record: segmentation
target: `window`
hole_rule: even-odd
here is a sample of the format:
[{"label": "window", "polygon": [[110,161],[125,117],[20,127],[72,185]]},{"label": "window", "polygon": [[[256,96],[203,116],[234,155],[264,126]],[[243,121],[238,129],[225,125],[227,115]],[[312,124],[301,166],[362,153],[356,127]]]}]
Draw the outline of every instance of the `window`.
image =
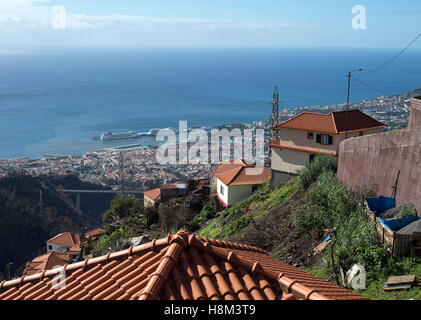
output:
[{"label": "window", "polygon": [[52,245],[48,245],[48,250],[52,250]]},{"label": "window", "polygon": [[333,137],[329,135],[326,135],[318,134],[316,140],[316,142],[321,144],[324,145],[332,145],[333,143]]},{"label": "window", "polygon": [[360,131],[359,136],[363,136],[364,134],[365,133],[361,132]]},{"label": "window", "polygon": [[307,135],[307,139],[313,139],[314,137],[314,133],[312,132],[308,132]]},{"label": "window", "polygon": [[224,195],[224,188],[221,184],[220,189],[221,196],[222,195]]}]

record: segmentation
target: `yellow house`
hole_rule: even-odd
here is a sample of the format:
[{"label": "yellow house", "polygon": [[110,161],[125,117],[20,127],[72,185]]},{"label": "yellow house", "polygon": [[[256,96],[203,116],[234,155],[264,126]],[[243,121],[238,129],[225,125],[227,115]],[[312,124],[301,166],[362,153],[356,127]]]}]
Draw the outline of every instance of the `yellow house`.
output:
[{"label": "yellow house", "polygon": [[159,188],[157,188],[152,190],[146,191],[144,193],[144,208],[147,208],[154,207],[156,203],[160,201],[161,199],[161,189]]},{"label": "yellow house", "polygon": [[[328,114],[305,112],[298,115],[277,126],[272,128],[272,138],[270,142],[271,154],[272,183],[277,184],[288,179],[291,176],[295,175],[309,163],[319,154],[328,154],[338,157],[339,143],[348,138],[353,138],[383,132],[386,125],[378,121],[358,110],[349,110],[347,115],[346,111],[333,112]],[[280,138],[274,140],[275,136]]]}]

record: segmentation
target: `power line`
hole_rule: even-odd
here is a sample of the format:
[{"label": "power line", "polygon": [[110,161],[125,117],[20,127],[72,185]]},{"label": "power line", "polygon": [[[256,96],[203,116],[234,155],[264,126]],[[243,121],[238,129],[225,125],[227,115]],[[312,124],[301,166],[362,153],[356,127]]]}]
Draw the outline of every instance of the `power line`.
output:
[{"label": "power line", "polygon": [[375,68],[364,73],[362,73],[362,75],[375,72],[391,63],[392,62],[405,52],[408,48],[410,48],[412,44],[416,42],[421,36],[421,33],[413,40],[402,50],[394,56],[389,60],[383,64]]},{"label": "power line", "polygon": [[376,91],[377,91],[381,92],[389,96],[395,96],[396,94],[391,93],[375,87],[357,78],[353,76],[352,77],[353,79],[366,86]]}]

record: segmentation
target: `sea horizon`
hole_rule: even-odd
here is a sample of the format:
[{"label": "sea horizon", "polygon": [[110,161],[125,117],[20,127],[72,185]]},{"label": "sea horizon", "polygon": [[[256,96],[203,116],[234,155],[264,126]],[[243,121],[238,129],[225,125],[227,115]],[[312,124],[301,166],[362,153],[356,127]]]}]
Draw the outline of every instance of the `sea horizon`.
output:
[{"label": "sea horizon", "polygon": [[[280,109],[294,109],[318,105],[330,105],[346,103],[347,89],[346,72],[358,68],[373,69],[397,53],[394,49],[363,49],[331,48],[303,49],[279,48],[261,49],[247,48],[97,48],[43,49],[26,54],[0,53],[0,66],[3,71],[0,81],[0,158],[15,158],[19,157],[40,158],[47,154],[79,155],[83,153],[111,146],[91,139],[105,132],[147,131],[153,128],[178,127],[178,121],[187,120],[189,126],[214,126],[232,123],[250,123],[269,119],[272,110],[271,102],[274,85],[278,87],[281,102]],[[355,75],[380,90],[376,91],[357,82],[352,82],[351,103],[386,95],[403,94],[420,87],[421,66],[417,63],[420,50],[413,49],[377,73]],[[151,144],[151,138],[142,138],[133,143]],[[120,140],[119,145],[126,144]]]}]

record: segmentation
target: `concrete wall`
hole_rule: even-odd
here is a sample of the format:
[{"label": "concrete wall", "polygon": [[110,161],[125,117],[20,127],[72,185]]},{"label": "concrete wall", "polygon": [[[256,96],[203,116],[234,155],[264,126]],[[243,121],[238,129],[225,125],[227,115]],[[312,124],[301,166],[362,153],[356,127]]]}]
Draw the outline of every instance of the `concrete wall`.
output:
[{"label": "concrete wall", "polygon": [[297,171],[304,168],[310,161],[310,154],[304,152],[286,149],[272,148],[271,159],[271,169],[273,170],[290,173],[297,173]]},{"label": "concrete wall", "polygon": [[228,205],[231,206],[252,195],[252,185],[244,185],[240,186],[228,186]]},{"label": "concrete wall", "polygon": [[[66,251],[70,249],[70,247],[62,246],[63,245],[52,244],[47,242],[47,253],[51,252],[52,251],[59,253]],[[52,247],[50,250],[49,246],[53,246]]]},{"label": "concrete wall", "polygon": [[[228,186],[226,185],[218,179],[217,180],[217,193],[219,198],[227,205],[229,205],[228,202]],[[221,191],[222,188],[222,193]]]},{"label": "concrete wall", "polygon": [[341,182],[349,188],[360,188],[366,186],[377,187],[377,195],[391,196],[393,191],[392,186],[394,186],[399,172],[400,172],[396,196],[396,204],[400,205],[407,202],[412,202],[416,205],[419,216],[421,217],[421,127],[414,127],[407,129],[351,139],[345,141],[340,144],[338,168],[338,177]]},{"label": "concrete wall", "polygon": [[421,97],[416,97],[418,98],[412,98],[411,103],[411,110],[409,124],[408,126],[409,128],[414,127],[421,126]]},{"label": "concrete wall", "polygon": [[297,175],[296,174],[284,172],[280,171],[272,170],[271,180],[271,184],[276,185],[278,185],[285,182],[289,180],[293,177]]},{"label": "concrete wall", "polygon": [[[217,192],[218,196],[226,205],[231,206],[244,199],[252,195],[252,185],[236,186],[228,186],[226,185],[218,179],[217,180]],[[223,190],[223,192],[221,192],[221,187]]]},{"label": "concrete wall", "polygon": [[144,195],[144,208],[149,208],[155,206],[155,201],[148,197],[149,196]]}]

